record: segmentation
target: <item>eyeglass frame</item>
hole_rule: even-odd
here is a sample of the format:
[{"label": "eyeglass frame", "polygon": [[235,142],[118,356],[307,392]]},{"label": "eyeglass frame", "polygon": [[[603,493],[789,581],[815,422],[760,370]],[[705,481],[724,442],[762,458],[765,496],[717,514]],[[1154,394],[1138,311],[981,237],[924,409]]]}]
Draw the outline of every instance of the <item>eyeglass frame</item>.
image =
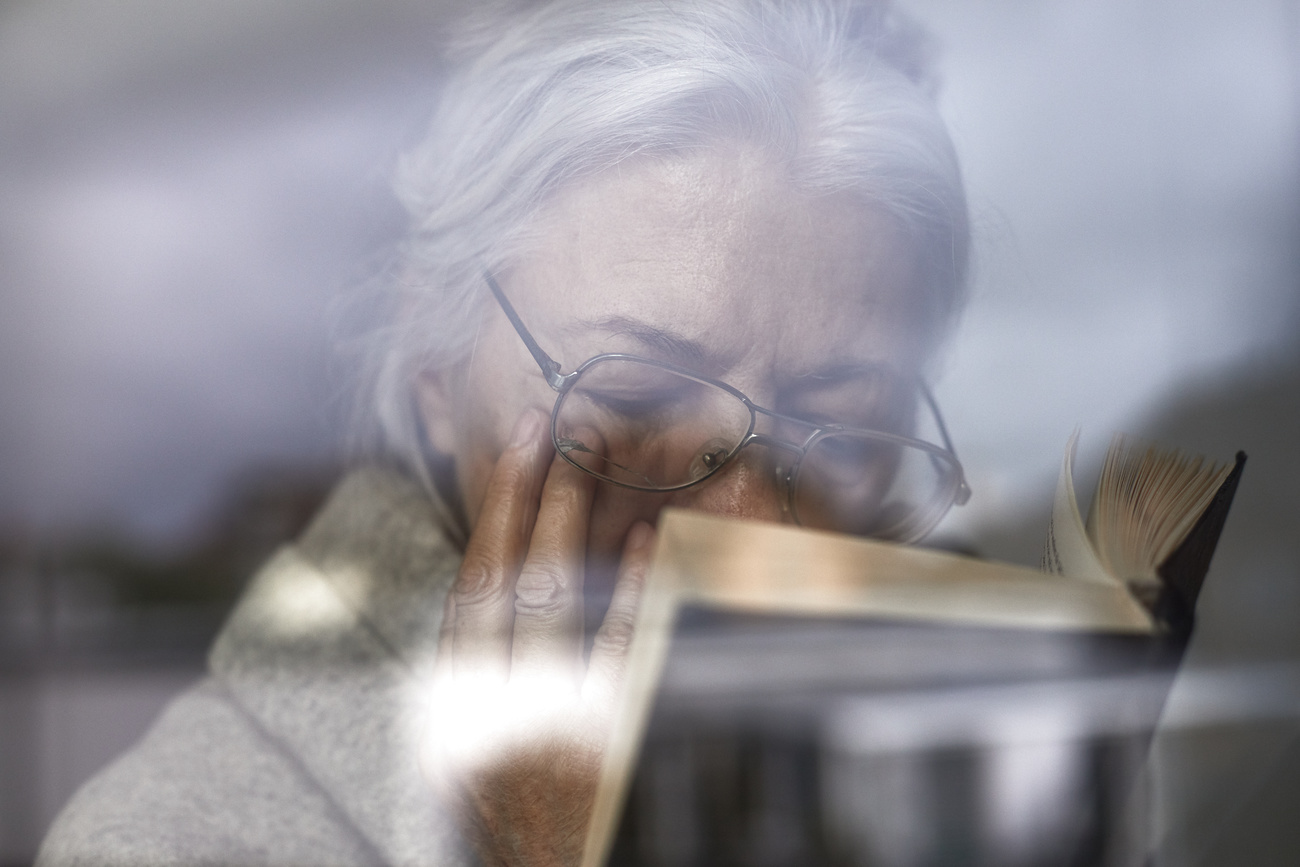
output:
[{"label": "eyeglass frame", "polygon": [[[861,434],[898,445],[917,448],[951,462],[958,483],[940,517],[953,505],[961,506],[968,502],[971,491],[936,402],[924,380],[916,378],[918,390],[932,414],[943,445],[884,431],[833,424],[820,424],[762,407],[730,384],[660,360],[624,353],[602,353],[591,357],[567,374],[562,373],[560,365],[544,351],[527,328],[491,272],[484,270],[484,277],[494,297],[539,367],[547,384],[558,395],[551,414],[550,432],[553,446],[568,463],[602,481],[631,490],[664,493],[679,491],[696,485],[716,475],[749,445],[756,444],[796,454],[784,478],[788,512],[798,521],[794,500],[794,485],[803,458],[821,437],[839,433]],[[597,473],[574,460],[560,442],[557,429],[558,412],[565,396],[586,370],[598,363],[619,360],[646,364],[722,390],[737,398],[750,412],[748,430],[727,456],[705,474],[680,485],[650,488],[626,483]],[[754,431],[759,415],[813,429],[802,444]]]}]

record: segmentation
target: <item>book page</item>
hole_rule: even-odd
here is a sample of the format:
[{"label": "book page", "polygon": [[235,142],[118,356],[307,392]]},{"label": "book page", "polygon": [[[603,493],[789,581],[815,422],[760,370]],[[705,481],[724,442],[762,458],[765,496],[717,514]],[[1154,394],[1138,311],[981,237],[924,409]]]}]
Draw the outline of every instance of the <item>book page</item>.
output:
[{"label": "book page", "polygon": [[1094,549],[1079,509],[1073,478],[1073,466],[1079,435],[1077,428],[1068,441],[1063,458],[1043,555],[1040,565],[1043,572],[1100,583],[1122,586],[1122,582],[1107,572]]}]

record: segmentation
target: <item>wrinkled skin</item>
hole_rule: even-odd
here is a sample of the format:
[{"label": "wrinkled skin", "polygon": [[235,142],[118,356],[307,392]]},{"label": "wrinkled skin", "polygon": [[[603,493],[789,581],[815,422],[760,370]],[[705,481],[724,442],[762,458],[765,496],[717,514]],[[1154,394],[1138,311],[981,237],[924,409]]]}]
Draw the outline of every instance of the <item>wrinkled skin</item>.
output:
[{"label": "wrinkled skin", "polygon": [[[651,524],[664,504],[766,520],[785,520],[785,501],[761,447],[749,448],[704,484],[670,494],[637,493],[595,481],[555,456],[546,423],[554,396],[504,315],[494,308],[482,325],[471,359],[457,368],[423,374],[416,389],[433,450],[452,456],[471,528],[465,559],[448,602],[439,656],[440,721],[431,728],[425,760],[428,773],[455,794],[467,835],[487,864],[574,864],[580,859],[602,754],[653,540]],[[914,258],[890,222],[848,196],[812,199],[793,190],[774,164],[738,147],[671,161],[634,164],[577,185],[552,201],[540,219],[537,249],[498,278],[540,344],[568,371],[600,352],[625,352],[659,358],[723,379],[766,407],[797,410],[802,388],[838,364],[887,365],[910,374],[920,365],[923,343],[912,297]],[[612,599],[584,662],[584,594]]]}]

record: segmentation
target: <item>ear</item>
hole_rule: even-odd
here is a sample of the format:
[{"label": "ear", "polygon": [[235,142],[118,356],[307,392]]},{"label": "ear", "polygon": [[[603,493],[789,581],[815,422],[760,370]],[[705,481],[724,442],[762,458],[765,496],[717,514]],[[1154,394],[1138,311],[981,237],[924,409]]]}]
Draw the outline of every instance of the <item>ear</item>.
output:
[{"label": "ear", "polygon": [[436,452],[449,457],[459,454],[460,432],[458,421],[463,407],[460,368],[457,366],[449,369],[420,371],[414,385],[414,396],[428,440],[428,445]]}]

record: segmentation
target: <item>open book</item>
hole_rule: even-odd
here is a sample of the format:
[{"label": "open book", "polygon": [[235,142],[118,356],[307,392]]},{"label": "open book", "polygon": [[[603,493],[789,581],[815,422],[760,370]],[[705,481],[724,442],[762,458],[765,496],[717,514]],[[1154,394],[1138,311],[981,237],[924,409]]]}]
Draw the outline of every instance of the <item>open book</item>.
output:
[{"label": "open book", "polygon": [[[1115,795],[1057,809],[1067,845],[1097,847],[1095,826],[1120,827],[1135,766],[1157,719],[1191,626],[1191,613],[1244,461],[1220,468],[1116,440],[1087,523],[1073,494],[1074,438],[1066,452],[1043,565],[1058,575],[939,552],[790,527],[666,510],[628,661],[625,692],[608,744],[583,863],[589,867],[606,863],[1049,863],[1024,852],[1023,837],[993,822],[983,860],[949,861],[932,847],[953,844],[916,827],[925,810],[898,795],[917,790],[917,777],[897,791],[872,793],[877,781],[912,765],[877,761],[880,754],[923,748],[943,757],[937,810],[953,800],[952,747],[1031,745],[1039,758],[1053,737],[1108,746],[1087,753],[1089,785],[1104,775]],[[827,852],[800,840],[838,823],[843,832]],[[867,814],[890,827],[871,829],[850,808],[854,799],[875,799]],[[659,804],[648,818],[628,806],[647,797]],[[871,767],[868,784],[850,771],[865,761]],[[701,831],[700,812],[724,831]],[[747,771],[737,756],[765,755]],[[1042,838],[1049,815],[1028,836]],[[767,807],[749,803],[768,789]],[[764,849],[751,859],[736,846]]]}]

